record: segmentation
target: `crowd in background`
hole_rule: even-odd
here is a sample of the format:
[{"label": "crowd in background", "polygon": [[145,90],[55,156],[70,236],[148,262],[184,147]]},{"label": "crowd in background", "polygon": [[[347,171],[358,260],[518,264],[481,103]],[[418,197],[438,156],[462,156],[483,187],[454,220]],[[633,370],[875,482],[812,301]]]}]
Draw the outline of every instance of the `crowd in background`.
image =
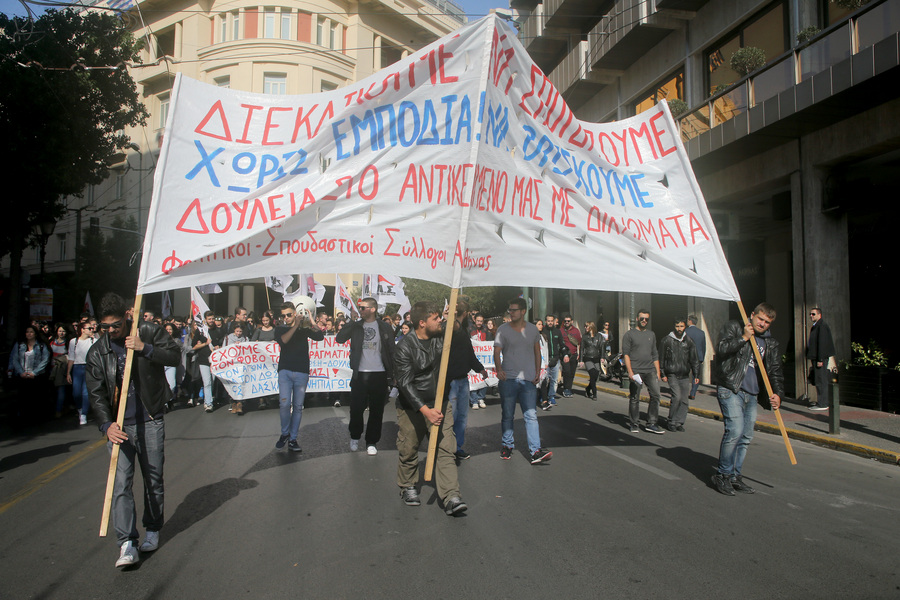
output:
[{"label": "crowd in background", "polygon": [[[90,407],[84,373],[86,355],[101,333],[97,319],[89,313],[82,313],[77,321],[50,323],[33,321],[25,326],[10,349],[6,387],[17,391],[17,400],[9,411],[12,425],[16,428],[52,419],[73,418],[81,425],[86,425],[90,416]],[[281,325],[278,316],[267,310],[258,314],[239,307],[230,315],[210,313],[204,316],[205,328],[185,316],[158,317],[153,311],[143,311],[141,318],[162,325],[183,351],[179,367],[167,367],[166,374],[173,398],[170,408],[177,402],[190,406],[215,407],[232,403],[222,385],[209,375],[209,355],[214,348],[247,341],[274,341],[274,327]],[[596,381],[605,371],[610,349],[608,322],[599,331],[593,322],[588,322],[580,333],[578,345],[567,349],[573,364],[585,368],[591,379],[584,393],[589,397],[596,397]],[[469,337],[476,341],[493,342],[498,327],[510,319],[508,315],[488,317],[473,309],[468,318]],[[336,335],[349,321],[349,317],[339,310],[334,316],[322,311],[315,315],[315,324],[327,335]],[[394,328],[396,343],[413,331],[408,312],[403,314],[386,314],[380,318]],[[542,318],[533,322],[542,333],[543,343],[547,343],[547,326]],[[329,400],[340,407],[341,392],[329,392]],[[259,408],[265,409],[273,399],[266,397],[259,399]],[[549,382],[544,379],[542,398],[547,401]],[[563,371],[564,392],[572,388]],[[472,407],[479,407],[476,398]]]}]

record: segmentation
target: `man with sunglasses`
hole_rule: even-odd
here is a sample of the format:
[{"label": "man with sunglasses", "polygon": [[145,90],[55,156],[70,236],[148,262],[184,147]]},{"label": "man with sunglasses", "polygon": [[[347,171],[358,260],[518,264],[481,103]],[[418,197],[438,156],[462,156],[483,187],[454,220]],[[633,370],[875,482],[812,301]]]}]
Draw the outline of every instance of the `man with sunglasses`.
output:
[{"label": "man with sunglasses", "polygon": [[[108,447],[111,452],[113,444],[120,444],[112,502],[112,516],[120,551],[116,567],[129,567],[139,562],[136,510],[132,487],[135,463],[140,463],[144,489],[144,509],[142,522],[147,535],[140,545],[140,552],[154,552],[159,546],[159,532],[163,523],[164,411],[171,394],[163,368],[177,365],[181,357],[181,352],[175,341],[163,328],[149,321],[140,321],[137,336],[130,336],[131,324],[125,317],[127,306],[120,296],[110,293],[103,297],[100,306],[100,327],[104,334],[88,353],[86,360],[86,382],[92,407],[102,431],[109,440]],[[122,427],[116,422],[118,399],[116,389],[122,387],[128,349],[133,351],[133,360]]]},{"label": "man with sunglasses", "polygon": [[623,337],[622,353],[630,381],[629,410],[629,424],[632,433],[639,433],[640,397],[642,387],[646,384],[650,397],[647,420],[646,431],[656,434],[663,434],[664,430],[657,425],[660,402],[660,367],[656,335],[649,328],[650,312],[641,308],[638,312],[635,328],[628,331]]},{"label": "man with sunglasses", "polygon": [[563,318],[562,325],[560,331],[567,353],[563,358],[561,364],[563,383],[563,389],[562,396],[568,398],[573,396],[572,389],[577,366],[577,359],[582,339],[582,335],[578,328],[574,325],[572,315],[566,314]]},{"label": "man with sunglasses", "polygon": [[275,339],[280,347],[280,357],[278,366],[279,402],[281,425],[281,436],[274,446],[281,450],[287,442],[289,450],[295,452],[302,451],[297,439],[309,376],[310,364],[308,339],[322,341],[325,333],[314,325],[308,312],[297,314],[294,304],[286,301],[280,309],[283,325],[275,328]]},{"label": "man with sunglasses", "polygon": [[350,342],[350,366],[353,371],[351,379],[349,434],[351,451],[357,451],[364,428],[363,424],[365,409],[369,409],[368,421],[365,426],[365,442],[368,455],[373,456],[377,454],[376,446],[381,436],[384,409],[393,379],[393,359],[395,346],[393,325],[378,318],[378,304],[374,298],[368,297],[358,301],[361,318],[344,326],[336,335],[336,343]]}]

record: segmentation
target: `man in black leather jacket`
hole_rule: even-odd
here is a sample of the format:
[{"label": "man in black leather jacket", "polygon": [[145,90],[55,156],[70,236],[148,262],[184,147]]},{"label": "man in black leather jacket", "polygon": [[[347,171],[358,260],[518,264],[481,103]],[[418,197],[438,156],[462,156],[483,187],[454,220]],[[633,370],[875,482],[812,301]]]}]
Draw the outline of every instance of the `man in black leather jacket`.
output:
[{"label": "man in black leather jacket", "polygon": [[[113,444],[120,444],[112,504],[113,520],[120,552],[116,567],[126,567],[136,564],[139,558],[136,546],[139,537],[136,525],[136,511],[132,488],[135,461],[140,462],[145,491],[143,522],[147,534],[139,550],[148,553],[157,549],[163,520],[164,411],[171,394],[164,372],[164,366],[177,366],[182,354],[173,338],[161,327],[146,321],[139,323],[138,336],[130,336],[131,323],[125,320],[126,302],[116,294],[106,294],[100,304],[101,328],[106,334],[91,348],[86,358],[86,382],[92,407],[100,425],[100,430],[107,436],[110,452]],[[115,390],[122,385],[126,354],[129,349],[135,351],[122,428],[116,421],[118,398]]]},{"label": "man in black leather jacket", "polygon": [[405,336],[397,346],[394,358],[394,373],[400,394],[397,401],[398,429],[397,447],[399,455],[398,484],[401,488],[401,497],[408,506],[420,506],[420,501],[416,487],[418,480],[418,448],[433,426],[439,426],[437,454],[435,465],[435,484],[447,515],[462,514],[467,508],[460,496],[455,458],[456,440],[453,428],[454,421],[451,406],[446,402],[442,412],[434,408],[443,344],[441,315],[436,305],[429,302],[418,302],[411,312],[411,320],[415,327],[414,333]]},{"label": "man in black leather jacket", "polygon": [[689,396],[692,384],[699,384],[700,363],[697,350],[692,339],[686,333],[686,324],[684,319],[676,319],[673,330],[660,343],[659,351],[661,379],[668,384],[671,394],[671,400],[667,424],[669,431],[684,432],[684,425],[689,407]]},{"label": "man in black leather jacket", "polygon": [[[775,308],[766,303],[760,303],[754,310],[748,323],[742,326],[739,321],[732,321],[723,326],[716,349],[715,373],[717,385],[717,396],[724,420],[724,433],[721,444],[717,472],[712,478],[715,488],[722,494],[733,496],[736,491],[753,494],[755,490],[743,481],[741,468],[753,434],[758,402],[777,410],[784,394],[784,382],[779,345],[768,331],[776,316]],[[759,373],[751,344],[755,342],[762,355],[765,367],[774,393],[766,399],[765,388]]]}]

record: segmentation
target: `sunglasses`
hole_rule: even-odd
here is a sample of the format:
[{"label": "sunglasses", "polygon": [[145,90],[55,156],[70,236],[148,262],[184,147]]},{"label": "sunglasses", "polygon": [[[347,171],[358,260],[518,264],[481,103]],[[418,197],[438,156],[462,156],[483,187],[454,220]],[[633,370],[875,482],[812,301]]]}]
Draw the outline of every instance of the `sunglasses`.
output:
[{"label": "sunglasses", "polygon": [[[100,324],[100,328],[105,331],[111,328],[119,329],[124,325],[122,320],[111,323],[104,323]],[[84,329],[91,329],[93,328],[87,327]]]}]

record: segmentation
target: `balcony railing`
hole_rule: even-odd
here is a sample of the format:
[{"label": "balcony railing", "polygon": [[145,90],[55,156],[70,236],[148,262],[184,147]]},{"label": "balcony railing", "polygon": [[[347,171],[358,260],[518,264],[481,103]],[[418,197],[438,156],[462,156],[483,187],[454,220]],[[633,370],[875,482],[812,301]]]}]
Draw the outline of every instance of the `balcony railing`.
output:
[{"label": "balcony railing", "polygon": [[900,30],[900,0],[884,0],[872,2],[850,16],[846,21],[834,24],[809,41],[790,50],[760,69],[739,80],[727,88],[711,96],[703,103],[677,119],[680,124],[682,140],[687,141],[734,117],[825,70]]}]

